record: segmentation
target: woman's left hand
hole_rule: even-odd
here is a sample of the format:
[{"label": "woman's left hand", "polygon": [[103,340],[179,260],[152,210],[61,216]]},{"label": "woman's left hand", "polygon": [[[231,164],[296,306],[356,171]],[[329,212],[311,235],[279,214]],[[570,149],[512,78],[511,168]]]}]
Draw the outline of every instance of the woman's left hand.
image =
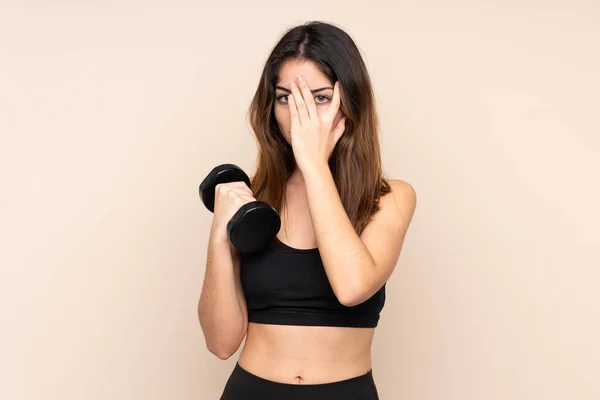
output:
[{"label": "woman's left hand", "polygon": [[346,117],[342,117],[333,127],[340,105],[340,94],[339,83],[335,82],[331,103],[325,111],[320,113],[315,103],[313,96],[306,82],[301,76],[297,81],[293,81],[290,86],[292,95],[287,97],[291,119],[291,144],[298,168],[302,171],[312,168],[327,165],[330,156],[338,141],[344,132]]}]

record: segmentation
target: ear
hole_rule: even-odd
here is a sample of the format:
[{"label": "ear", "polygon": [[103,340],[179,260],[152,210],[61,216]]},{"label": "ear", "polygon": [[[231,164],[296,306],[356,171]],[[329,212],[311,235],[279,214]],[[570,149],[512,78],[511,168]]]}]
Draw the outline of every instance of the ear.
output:
[{"label": "ear", "polygon": [[341,137],[345,131],[346,126],[345,128],[346,117],[344,115],[338,122],[336,126],[333,131],[333,135],[334,145],[337,144],[338,141]]}]

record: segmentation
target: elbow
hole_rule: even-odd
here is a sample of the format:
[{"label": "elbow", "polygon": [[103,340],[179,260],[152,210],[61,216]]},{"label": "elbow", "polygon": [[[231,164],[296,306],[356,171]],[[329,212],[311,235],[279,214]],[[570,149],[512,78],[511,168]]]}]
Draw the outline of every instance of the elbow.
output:
[{"label": "elbow", "polygon": [[374,268],[374,264],[369,270],[359,274],[346,274],[342,276],[340,280],[335,280],[332,285],[334,293],[340,304],[346,307],[353,307],[361,304],[369,299],[374,294],[373,287],[373,278],[371,272]]},{"label": "elbow", "polygon": [[234,353],[235,355],[235,351],[229,351],[226,349],[210,349],[209,347],[209,351],[215,356],[221,360],[228,360]]},{"label": "elbow", "polygon": [[208,351],[221,360],[227,360],[236,353],[239,347],[239,343],[236,347],[236,345],[223,346],[225,345],[215,346],[207,346]]},{"label": "elbow", "polygon": [[339,302],[344,306],[347,307],[353,307],[358,305],[364,302],[364,298],[357,296],[346,296],[342,297],[338,297]]},{"label": "elbow", "polygon": [[363,280],[359,282],[346,282],[346,285],[342,287],[338,287],[334,292],[339,302],[346,307],[353,307],[362,304],[375,294],[377,290],[374,286]]},{"label": "elbow", "polygon": [[353,307],[358,305],[362,303],[369,298],[365,295],[365,290],[356,289],[354,290],[347,290],[341,291],[336,294],[337,299],[343,306],[348,307]]},{"label": "elbow", "polygon": [[238,334],[240,335],[231,336],[227,338],[221,338],[225,340],[214,340],[206,341],[206,346],[209,352],[218,358],[222,360],[227,360],[237,352],[244,338],[245,334]]}]

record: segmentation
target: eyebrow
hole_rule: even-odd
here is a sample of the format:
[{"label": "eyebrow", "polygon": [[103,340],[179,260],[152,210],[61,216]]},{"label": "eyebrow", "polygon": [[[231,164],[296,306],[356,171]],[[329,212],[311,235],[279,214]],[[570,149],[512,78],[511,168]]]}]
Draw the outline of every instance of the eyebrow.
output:
[{"label": "eyebrow", "polygon": [[[316,93],[328,89],[333,90],[333,88],[331,87],[324,87],[312,90],[311,89],[311,93]],[[286,92],[291,93],[291,90],[285,88],[280,86],[275,86],[275,89],[279,89]]]}]

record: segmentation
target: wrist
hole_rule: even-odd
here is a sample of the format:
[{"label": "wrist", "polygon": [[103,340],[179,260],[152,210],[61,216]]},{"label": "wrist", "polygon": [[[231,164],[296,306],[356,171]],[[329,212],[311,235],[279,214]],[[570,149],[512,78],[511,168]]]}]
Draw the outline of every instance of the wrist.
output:
[{"label": "wrist", "polygon": [[210,232],[210,239],[213,243],[222,244],[229,243],[229,239],[226,227],[226,225],[216,223],[214,220]]},{"label": "wrist", "polygon": [[306,165],[302,166],[298,166],[303,176],[318,175],[323,173],[330,172],[330,170],[329,166],[327,162],[320,162],[316,163],[310,163]]}]

